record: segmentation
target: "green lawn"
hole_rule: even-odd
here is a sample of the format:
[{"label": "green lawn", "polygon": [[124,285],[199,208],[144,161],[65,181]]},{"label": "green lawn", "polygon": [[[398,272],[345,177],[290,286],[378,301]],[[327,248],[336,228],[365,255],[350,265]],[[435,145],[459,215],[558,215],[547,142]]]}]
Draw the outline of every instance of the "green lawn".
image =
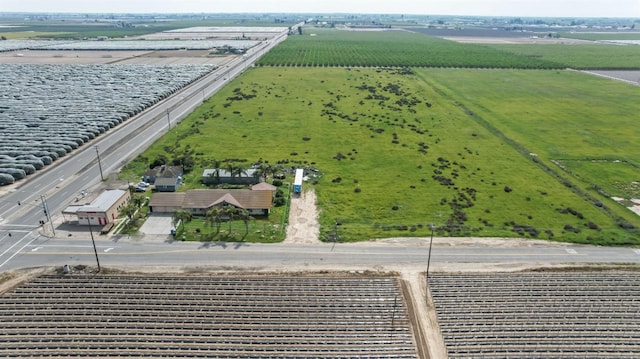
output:
[{"label": "green lawn", "polygon": [[[632,141],[638,134],[620,127],[632,122],[637,109],[631,102],[637,88],[569,72],[424,69],[414,75],[401,70],[365,69],[285,68],[253,68],[234,81],[130,165],[128,170],[139,171],[157,156],[180,157],[184,152],[193,154],[195,168],[187,177],[187,188],[198,187],[199,174],[212,163],[229,159],[249,164],[259,160],[296,167],[304,165],[317,168],[322,175],[313,186],[318,196],[322,239],[329,240],[335,235],[342,241],[401,236],[426,236],[430,234],[429,223],[437,226],[439,235],[466,236],[530,237],[604,244],[629,244],[638,242],[637,233],[619,228],[620,216],[594,206],[522,153],[520,145],[537,154],[544,161],[562,155],[580,157],[601,153],[604,148],[611,154],[621,156],[626,152],[605,141],[609,135]],[[606,130],[596,149],[574,130],[586,119],[599,131]],[[498,137],[494,128],[483,123],[484,118],[510,138]],[[598,117],[603,114],[614,116],[605,121]]]},{"label": "green lawn", "polygon": [[559,37],[570,38],[588,40],[594,41],[611,40],[640,40],[640,32],[596,32],[592,33],[584,32],[573,32],[569,33],[560,33]]}]

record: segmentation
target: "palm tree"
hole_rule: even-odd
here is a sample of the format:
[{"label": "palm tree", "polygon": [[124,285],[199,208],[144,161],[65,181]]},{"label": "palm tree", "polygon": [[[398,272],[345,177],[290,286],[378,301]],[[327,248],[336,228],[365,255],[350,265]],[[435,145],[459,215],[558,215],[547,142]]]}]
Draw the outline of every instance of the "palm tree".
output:
[{"label": "palm tree", "polygon": [[225,164],[225,169],[233,179],[234,176],[234,172],[235,168],[234,164],[230,161],[227,161]]},{"label": "palm tree", "polygon": [[247,175],[245,166],[239,164],[239,165],[234,166],[233,170],[232,168],[231,176],[233,177],[237,176],[238,177],[242,177],[243,173],[245,175]]},{"label": "palm tree", "polygon": [[257,175],[262,176],[263,179],[266,183],[269,174],[273,174],[273,168],[269,163],[265,162],[260,162],[257,167],[258,171],[256,173]]},{"label": "palm tree", "polygon": [[214,159],[212,162],[214,169],[214,175],[216,180],[216,184],[219,184],[220,180],[220,173],[221,161]]},{"label": "palm tree", "polygon": [[145,199],[143,197],[139,196],[133,196],[131,202],[138,208],[140,208],[142,205]]},{"label": "palm tree", "polygon": [[205,216],[205,220],[211,227],[216,226],[216,234],[218,234],[220,230],[221,220],[221,216],[223,212],[223,209],[217,206],[213,206],[210,210],[206,212]]},{"label": "palm tree", "polygon": [[238,209],[236,214],[237,214],[240,219],[244,222],[245,228],[245,233],[244,237],[248,236],[249,228],[249,223],[252,218],[247,210],[243,208],[239,209]]},{"label": "palm tree", "polygon": [[231,205],[225,205],[223,210],[226,215],[228,216],[229,230],[229,234],[231,234],[231,226],[233,219],[234,214],[238,213],[237,212],[237,208]]},{"label": "palm tree", "polygon": [[174,226],[180,222],[182,223],[182,228],[184,232],[184,228],[185,222],[191,221],[192,217],[192,213],[182,210],[179,210],[175,211],[172,217],[173,222]]}]

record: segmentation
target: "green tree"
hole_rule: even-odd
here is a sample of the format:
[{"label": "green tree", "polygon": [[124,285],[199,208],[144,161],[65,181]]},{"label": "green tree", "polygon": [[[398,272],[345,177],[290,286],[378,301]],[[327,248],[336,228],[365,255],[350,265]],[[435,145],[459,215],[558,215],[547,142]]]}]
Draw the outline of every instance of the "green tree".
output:
[{"label": "green tree", "polygon": [[230,161],[226,161],[224,169],[228,172],[231,177],[233,178],[233,174],[234,174],[235,167],[234,163]]},{"label": "green tree", "polygon": [[144,202],[146,200],[141,196],[133,196],[131,200],[131,202],[136,208],[140,208]]},{"label": "green tree", "polygon": [[245,233],[244,237],[248,236],[249,228],[249,222],[253,219],[252,217],[246,209],[242,208],[238,209],[236,213],[239,218],[244,222],[245,228]]},{"label": "green tree", "polygon": [[135,204],[131,203],[129,203],[120,210],[121,213],[127,216],[129,220],[132,220],[134,216],[138,209],[138,208]]},{"label": "green tree", "polygon": [[269,174],[273,174],[273,165],[272,167],[269,163],[263,162],[259,162],[257,168],[255,175],[262,179],[266,182]]},{"label": "green tree", "polygon": [[242,177],[243,174],[247,176],[246,169],[247,171],[246,166],[244,166],[239,164],[235,166],[234,167],[232,173],[231,171],[231,176],[234,177]]},{"label": "green tree", "polygon": [[206,212],[205,216],[205,220],[212,228],[215,224],[216,230],[216,234],[218,234],[220,230],[222,213],[223,213],[223,209],[217,206],[213,206],[210,210]]},{"label": "green tree", "polygon": [[175,226],[179,223],[183,224],[182,225],[182,229],[184,230],[185,221],[186,222],[190,222],[192,218],[192,214],[190,212],[182,210],[176,210],[172,217],[174,227]]},{"label": "green tree", "polygon": [[225,205],[223,209],[224,213],[228,218],[229,228],[229,234],[231,234],[232,228],[233,227],[231,227],[234,216],[237,212],[237,208],[231,205]]}]

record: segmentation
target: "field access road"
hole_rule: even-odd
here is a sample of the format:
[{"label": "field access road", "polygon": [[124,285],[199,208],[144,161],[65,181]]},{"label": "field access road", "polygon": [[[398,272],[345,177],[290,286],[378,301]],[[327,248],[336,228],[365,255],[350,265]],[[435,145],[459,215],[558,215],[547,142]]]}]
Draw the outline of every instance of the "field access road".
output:
[{"label": "field access road", "polygon": [[[419,244],[345,243],[295,244],[217,243],[175,242],[149,239],[135,240],[125,238],[111,239],[96,236],[97,253],[101,266],[113,267],[158,268],[185,268],[204,267],[218,269],[244,269],[280,271],[285,270],[408,270],[425,271],[428,257],[428,240]],[[437,238],[432,250],[430,266],[431,270],[454,269],[477,265],[487,266],[506,270],[528,266],[532,267],[547,264],[590,264],[601,263],[640,264],[640,249],[618,248],[577,245],[538,244],[534,246],[490,247],[478,245],[448,246],[446,238]],[[96,259],[90,239],[74,239],[38,237],[21,248],[9,262],[0,262],[0,271],[41,266],[85,265],[96,266]]]},{"label": "field access road", "polygon": [[125,164],[147,148],[157,139],[170,130],[197,107],[249,67],[264,54],[288,36],[286,31],[271,39],[263,42],[249,51],[243,56],[236,58],[166,99],[109,131],[55,162],[44,170],[38,172],[19,182],[9,191],[3,191],[0,200],[0,264],[11,258],[25,245],[33,241],[39,231],[47,236],[54,236],[54,230],[48,223],[41,229],[39,221],[48,221],[43,209],[43,201],[47,206],[51,215],[56,215],[84,191],[101,181],[101,173],[105,178],[110,173],[117,172]]}]

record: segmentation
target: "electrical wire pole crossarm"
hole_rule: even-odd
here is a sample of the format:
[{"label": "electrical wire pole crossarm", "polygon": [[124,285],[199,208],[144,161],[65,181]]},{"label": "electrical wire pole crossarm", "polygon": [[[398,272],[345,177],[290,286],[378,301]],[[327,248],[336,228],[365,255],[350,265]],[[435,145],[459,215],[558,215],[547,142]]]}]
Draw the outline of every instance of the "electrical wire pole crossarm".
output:
[{"label": "electrical wire pole crossarm", "polygon": [[[42,208],[47,220],[50,224],[52,232],[52,236],[55,237],[55,227],[47,204],[45,195],[40,195],[40,200],[42,204]],[[23,204],[35,207],[39,207],[39,206],[27,203],[23,203],[22,201],[17,201],[17,205],[20,206]],[[44,224],[41,220],[41,223],[40,223],[43,227],[44,229]]]}]

